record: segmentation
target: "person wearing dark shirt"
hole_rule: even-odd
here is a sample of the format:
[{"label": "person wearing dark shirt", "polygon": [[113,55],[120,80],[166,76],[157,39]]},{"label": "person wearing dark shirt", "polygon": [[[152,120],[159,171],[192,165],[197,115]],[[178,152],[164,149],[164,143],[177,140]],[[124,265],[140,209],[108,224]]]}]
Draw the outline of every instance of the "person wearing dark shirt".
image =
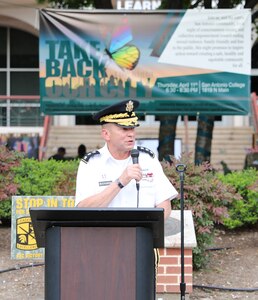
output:
[{"label": "person wearing dark shirt", "polygon": [[65,160],[65,157],[64,157],[66,153],[66,149],[63,147],[59,147],[57,151],[57,153],[50,157],[49,158],[49,159],[60,160]]},{"label": "person wearing dark shirt", "polygon": [[78,147],[78,156],[77,157],[81,159],[82,158],[84,157],[87,151],[86,146],[84,144],[80,144]]}]

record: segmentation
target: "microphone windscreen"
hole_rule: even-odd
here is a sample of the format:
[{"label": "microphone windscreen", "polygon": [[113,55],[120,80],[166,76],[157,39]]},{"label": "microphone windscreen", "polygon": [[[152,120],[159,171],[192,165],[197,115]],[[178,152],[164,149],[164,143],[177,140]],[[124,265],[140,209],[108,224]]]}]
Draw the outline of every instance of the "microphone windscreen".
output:
[{"label": "microphone windscreen", "polygon": [[131,155],[133,162],[133,164],[138,164],[139,151],[136,149],[132,149],[131,151]]}]

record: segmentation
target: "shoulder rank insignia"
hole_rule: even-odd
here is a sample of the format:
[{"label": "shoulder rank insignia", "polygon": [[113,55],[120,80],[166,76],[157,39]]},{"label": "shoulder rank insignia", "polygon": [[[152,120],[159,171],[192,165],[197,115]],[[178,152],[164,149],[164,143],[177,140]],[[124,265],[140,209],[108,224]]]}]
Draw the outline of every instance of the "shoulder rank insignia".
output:
[{"label": "shoulder rank insignia", "polygon": [[137,149],[142,152],[149,154],[153,159],[155,156],[154,152],[147,148],[142,146],[137,146]]},{"label": "shoulder rank insignia", "polygon": [[88,162],[93,156],[101,154],[100,153],[100,152],[96,150],[94,151],[92,151],[86,154],[86,155],[80,160],[87,164]]}]

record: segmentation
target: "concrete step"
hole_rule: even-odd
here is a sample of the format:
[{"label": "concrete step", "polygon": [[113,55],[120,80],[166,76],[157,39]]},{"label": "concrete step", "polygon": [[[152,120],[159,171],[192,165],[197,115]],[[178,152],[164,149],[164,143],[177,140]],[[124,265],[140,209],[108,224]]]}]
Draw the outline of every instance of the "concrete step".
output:
[{"label": "concrete step", "polygon": [[[234,170],[243,169],[245,157],[247,151],[252,145],[252,127],[226,127],[228,128],[215,127],[213,133],[211,162],[214,167],[219,170],[223,170],[220,161],[225,161],[230,169]],[[101,130],[100,126],[88,125],[82,125],[80,126],[52,126],[50,130],[45,158],[47,158],[55,153],[58,147],[63,146],[67,149],[67,156],[74,157],[77,155],[77,149],[80,144],[85,144],[88,152],[97,148],[102,147],[103,143],[100,132]],[[140,126],[137,130],[137,139],[158,139],[159,131],[159,127],[155,126]],[[197,127],[189,127],[187,132],[188,138],[188,150],[193,153],[195,147]],[[184,127],[178,127],[176,131],[176,137],[181,140],[182,151],[186,151],[186,131]]]}]

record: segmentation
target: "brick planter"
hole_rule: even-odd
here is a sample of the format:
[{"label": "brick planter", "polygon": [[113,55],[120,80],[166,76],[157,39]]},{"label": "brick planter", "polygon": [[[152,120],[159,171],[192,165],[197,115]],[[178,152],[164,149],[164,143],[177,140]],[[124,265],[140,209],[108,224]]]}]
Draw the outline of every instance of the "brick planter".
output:
[{"label": "brick planter", "polygon": [[[158,270],[156,292],[157,290],[157,299],[163,300],[168,299],[177,299],[172,297],[180,295],[181,271],[181,239],[180,210],[172,211],[170,218],[165,222],[165,248],[160,250],[160,261]],[[184,211],[184,271],[186,287],[186,293],[188,294],[192,293],[193,280],[192,267],[192,249],[197,246],[192,215],[190,211]]]}]

